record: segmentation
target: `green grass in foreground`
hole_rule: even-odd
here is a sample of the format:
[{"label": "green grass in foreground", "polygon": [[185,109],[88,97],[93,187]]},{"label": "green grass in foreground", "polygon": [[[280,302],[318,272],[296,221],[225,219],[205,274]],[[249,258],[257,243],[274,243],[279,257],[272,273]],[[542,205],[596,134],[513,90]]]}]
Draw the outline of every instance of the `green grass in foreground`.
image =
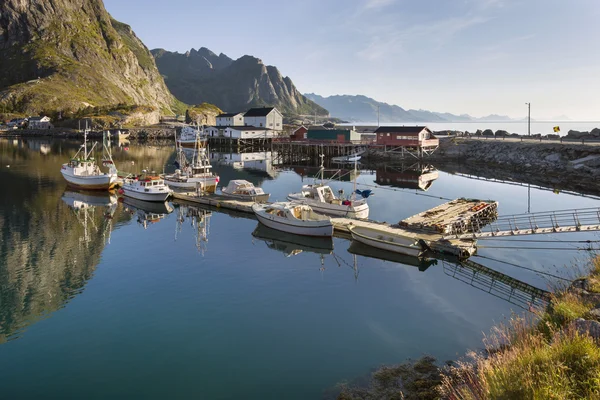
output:
[{"label": "green grass in foreground", "polygon": [[[578,318],[592,319],[588,313],[597,305],[572,292],[566,290],[556,294],[546,312],[542,313],[536,322],[517,317],[513,318],[509,326],[499,328],[496,334],[486,340],[489,356],[471,353],[472,361],[462,363],[445,377],[440,398],[457,399],[600,399],[600,348],[598,343],[588,335],[581,335],[570,324]],[[598,291],[598,280],[600,276],[600,258],[596,258],[591,262],[590,277],[590,291]]]}]

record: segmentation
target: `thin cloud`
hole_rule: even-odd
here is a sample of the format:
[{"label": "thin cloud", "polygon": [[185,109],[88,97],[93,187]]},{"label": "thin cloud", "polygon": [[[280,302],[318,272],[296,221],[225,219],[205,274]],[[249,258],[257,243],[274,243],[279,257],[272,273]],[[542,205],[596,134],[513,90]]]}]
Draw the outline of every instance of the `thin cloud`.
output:
[{"label": "thin cloud", "polygon": [[388,6],[394,3],[395,3],[396,0],[367,0],[364,6],[365,9],[380,9]]}]

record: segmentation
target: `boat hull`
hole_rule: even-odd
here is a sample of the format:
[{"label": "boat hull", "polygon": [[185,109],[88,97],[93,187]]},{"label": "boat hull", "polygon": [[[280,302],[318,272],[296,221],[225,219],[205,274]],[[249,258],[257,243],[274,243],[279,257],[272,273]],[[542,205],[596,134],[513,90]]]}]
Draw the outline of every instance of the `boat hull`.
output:
[{"label": "boat hull", "polygon": [[123,194],[134,199],[151,202],[165,202],[171,193],[169,191],[165,192],[149,193],[141,192],[123,187]]},{"label": "boat hull", "polygon": [[205,147],[207,141],[204,139],[198,141],[198,144],[196,144],[196,140],[178,140],[177,142],[179,146],[187,148],[194,148],[197,146],[201,147]]},{"label": "boat hull", "polygon": [[250,195],[230,194],[226,192],[222,191],[221,190],[221,195],[224,197],[242,201],[250,201],[259,203],[263,203],[267,202],[270,196],[271,195],[267,193],[258,195]]},{"label": "boat hull", "polygon": [[216,177],[208,178],[193,178],[175,179],[165,176],[164,179],[165,183],[174,188],[183,189],[193,190],[197,189],[197,185],[199,184],[201,189],[207,192],[215,193],[218,181]]},{"label": "boat hull", "polygon": [[343,217],[359,219],[366,219],[369,214],[369,207],[367,203],[356,206],[349,206],[325,203],[319,201],[309,200],[303,197],[302,194],[294,194],[287,197],[288,200],[298,204],[304,204],[310,206],[315,212],[338,217]]},{"label": "boat hull", "polygon": [[80,176],[69,174],[65,170],[61,170],[61,173],[67,182],[69,186],[80,189],[89,190],[109,190],[114,188],[117,184],[117,174],[109,174],[86,176]]},{"label": "boat hull", "polygon": [[352,236],[352,239],[363,244],[380,249],[388,251],[407,255],[417,257],[421,256],[425,251],[416,239],[385,231],[356,226],[349,228]]},{"label": "boat hull", "polygon": [[296,222],[288,219],[270,215],[266,216],[262,213],[254,211],[259,222],[268,227],[274,229],[289,233],[306,236],[312,236],[329,237],[333,236],[333,226],[331,221],[300,221]]}]

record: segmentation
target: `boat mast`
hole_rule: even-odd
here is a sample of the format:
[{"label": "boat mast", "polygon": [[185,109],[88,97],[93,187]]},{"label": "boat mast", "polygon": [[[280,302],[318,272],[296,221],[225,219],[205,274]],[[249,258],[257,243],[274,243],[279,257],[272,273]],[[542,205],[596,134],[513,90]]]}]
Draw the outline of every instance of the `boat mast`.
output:
[{"label": "boat mast", "polygon": [[321,160],[320,167],[320,172],[319,170],[321,177],[321,185],[325,184],[324,183],[324,154],[320,154],[320,156],[319,156]]},{"label": "boat mast", "polygon": [[86,126],[84,130],[84,157],[86,161],[88,159],[87,148],[87,137],[88,123],[86,119]]},{"label": "boat mast", "polygon": [[354,166],[354,174],[355,174],[353,182],[353,189],[352,200],[354,200],[356,199],[357,181],[357,160],[355,157]]}]

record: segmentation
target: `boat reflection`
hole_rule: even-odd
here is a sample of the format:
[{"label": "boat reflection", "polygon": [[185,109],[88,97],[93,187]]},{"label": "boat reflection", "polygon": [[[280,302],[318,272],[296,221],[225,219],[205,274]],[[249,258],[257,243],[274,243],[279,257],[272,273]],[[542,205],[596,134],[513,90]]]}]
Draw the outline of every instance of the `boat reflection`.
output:
[{"label": "boat reflection", "polygon": [[212,212],[206,209],[188,204],[178,203],[177,224],[175,236],[175,240],[177,240],[179,235],[182,231],[183,223],[189,221],[190,225],[195,233],[195,242],[198,252],[204,255],[207,250],[208,237]]},{"label": "boat reflection", "polygon": [[352,241],[348,249],[349,252],[353,254],[362,256],[405,265],[417,267],[421,271],[425,271],[431,266],[437,264],[437,260],[425,257],[418,257],[406,255],[379,249],[354,241]]},{"label": "boat reflection", "polygon": [[426,191],[431,187],[434,181],[438,179],[439,173],[437,169],[429,164],[415,163],[416,164],[404,165],[406,164],[396,166],[388,165],[376,168],[376,178],[375,182],[379,185],[408,189],[412,189]]},{"label": "boat reflection", "polygon": [[303,252],[310,252],[322,255],[330,255],[333,251],[333,240],[329,237],[312,237],[296,235],[284,232],[267,227],[259,223],[252,234],[255,238],[265,242],[268,248],[281,252],[287,257],[294,256]]},{"label": "boat reflection", "polygon": [[[117,197],[114,191],[109,192],[78,191],[71,189],[67,189],[63,194],[61,199],[69,208],[73,210],[78,221],[83,227],[83,236],[79,238],[79,243],[90,243],[92,240],[92,234],[101,232],[104,237],[106,243],[110,243],[110,237],[112,230],[112,221],[118,204]],[[99,214],[102,214],[102,224],[97,224]]]},{"label": "boat reflection", "polygon": [[131,215],[136,215],[138,224],[146,230],[149,226],[162,220],[169,214],[173,212],[174,208],[167,202],[162,203],[158,202],[149,202],[128,197],[122,197],[121,200],[123,203],[124,210]]}]

